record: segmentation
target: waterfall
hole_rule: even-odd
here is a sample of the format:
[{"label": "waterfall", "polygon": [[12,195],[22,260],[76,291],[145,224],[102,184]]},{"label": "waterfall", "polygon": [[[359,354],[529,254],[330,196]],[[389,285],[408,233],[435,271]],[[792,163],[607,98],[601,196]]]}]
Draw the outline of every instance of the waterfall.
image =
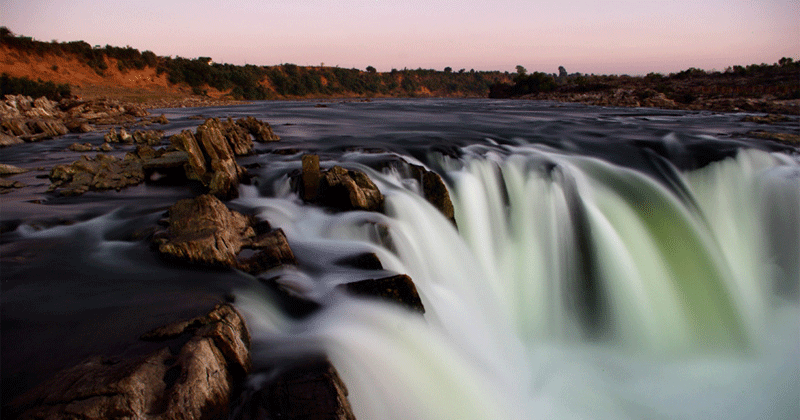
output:
[{"label": "waterfall", "polygon": [[799,389],[798,290],[800,282],[800,164],[786,155],[743,149],[734,157],[685,173],[673,168],[667,180],[591,158],[530,146],[466,147],[463,159],[433,156],[429,162],[447,178],[456,213],[458,230],[419,195],[413,180],[401,179],[397,171],[378,172],[357,163],[346,164],[368,173],[386,195],[385,214],[358,212],[333,214],[299,203],[283,182],[274,189],[285,193],[283,198],[264,198],[249,190],[237,202],[260,209],[260,215],[285,231],[303,266],[322,267],[340,255],[368,250],[377,254],[387,271],[408,274],[414,280],[427,311],[424,318],[389,305],[331,294],[334,285],[351,280],[352,272],[318,269],[279,273],[312,296],[335,296],[328,308],[306,320],[272,320],[276,315],[259,307],[269,304],[248,297],[238,305],[249,318],[270,319],[268,329],[253,334],[324,348],[347,384],[356,416],[361,419],[684,418],[792,418],[800,411],[794,390]]}]

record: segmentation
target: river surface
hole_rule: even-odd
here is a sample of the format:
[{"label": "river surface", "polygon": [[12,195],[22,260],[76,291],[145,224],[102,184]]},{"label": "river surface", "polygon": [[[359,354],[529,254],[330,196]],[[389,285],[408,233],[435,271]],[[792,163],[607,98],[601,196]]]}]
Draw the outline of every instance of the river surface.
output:
[{"label": "river surface", "polygon": [[[166,135],[197,127],[207,117],[255,117],[270,123],[281,142],[256,145],[256,154],[239,160],[255,177],[228,206],[284,229],[300,267],[284,267],[255,276],[232,270],[216,271],[176,267],[157,258],[146,239],[170,205],[197,192],[177,185],[142,185],[117,192],[94,192],[68,199],[44,193],[50,181],[40,178],[55,164],[74,161],[80,154],[65,150],[72,142],[102,144],[102,133],[75,135],[2,149],[2,162],[34,170],[14,178],[30,186],[2,196],[0,256],[3,403],[62,369],[93,355],[134,356],[154,349],[136,338],[150,329],[178,319],[194,316],[229,298],[246,317],[254,340],[253,352],[256,368],[309,352],[326,352],[342,376],[358,419],[711,418],[800,418],[800,159],[796,150],[742,135],[764,127],[742,121],[742,114],[592,107],[532,101],[414,99],[334,102],[259,102],[238,106],[152,110],[167,115]],[[368,173],[387,197],[385,214],[360,212],[334,213],[303,203],[292,190],[286,174],[299,169],[302,153],[319,153],[323,168],[337,164]],[[390,304],[348,297],[333,290],[340,283],[405,273],[414,280],[426,309],[424,318]],[[455,205],[457,229],[422,198],[418,181],[409,175],[408,164],[423,165],[443,176]],[[261,282],[270,278],[324,305],[324,309],[305,319],[286,312]],[[375,252],[385,269],[373,271],[350,268],[335,262],[362,252]],[[796,118],[780,127],[784,131],[800,132]],[[111,152],[122,157],[132,146]]]}]

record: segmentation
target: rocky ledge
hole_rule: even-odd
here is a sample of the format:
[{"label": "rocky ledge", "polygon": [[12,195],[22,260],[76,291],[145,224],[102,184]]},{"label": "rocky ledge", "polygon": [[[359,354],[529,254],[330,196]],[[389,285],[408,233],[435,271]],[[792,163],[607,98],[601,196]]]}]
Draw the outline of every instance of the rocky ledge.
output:
[{"label": "rocky ledge", "polygon": [[94,131],[96,125],[117,125],[132,124],[138,119],[150,114],[140,106],[109,100],[99,100],[85,101],[78,99],[63,99],[57,102],[41,97],[36,99],[21,95],[7,95],[0,103],[0,147],[27,142],[33,142],[55,137],[69,133],[82,133]]}]

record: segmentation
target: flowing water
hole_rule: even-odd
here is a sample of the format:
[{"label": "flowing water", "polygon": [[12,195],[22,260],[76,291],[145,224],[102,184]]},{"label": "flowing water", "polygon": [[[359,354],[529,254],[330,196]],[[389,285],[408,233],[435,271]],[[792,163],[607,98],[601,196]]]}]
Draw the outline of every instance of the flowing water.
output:
[{"label": "flowing water", "polygon": [[[212,272],[171,267],[154,256],[142,238],[174,201],[192,194],[179,187],[145,185],[118,193],[93,193],[74,200],[17,192],[3,198],[2,279],[2,368],[4,400],[64,366],[93,354],[148,351],[135,337],[153,327],[194,312],[230,294],[250,325],[257,368],[311,352],[326,352],[348,387],[356,416],[361,419],[704,418],[798,418],[800,409],[800,160],[793,149],[749,141],[738,134],[756,128],[738,115],[558,105],[544,102],[469,100],[385,100],[366,103],[267,102],[220,108],[168,110],[168,135],[200,124],[189,116],[255,116],[271,123],[282,142],[258,147],[258,155],[243,159],[257,179],[228,205],[284,229],[300,266],[279,268],[255,277],[233,271]],[[300,168],[301,153],[319,153],[323,168],[335,164],[367,172],[386,196],[385,214],[362,212],[334,213],[300,202],[285,175]],[[333,290],[337,284],[397,273],[411,276],[427,309],[424,318],[387,303],[347,297]],[[427,166],[445,178],[455,207],[457,228],[422,198],[419,181],[410,176],[408,163]],[[4,150],[4,162],[30,167],[73,158],[62,149],[76,138],[67,138]],[[258,280],[271,279],[325,305],[322,310],[304,319],[290,315]],[[375,272],[336,264],[342,257],[374,251],[385,268]],[[782,129],[798,131],[796,118]],[[80,141],[101,142],[99,133]]]}]

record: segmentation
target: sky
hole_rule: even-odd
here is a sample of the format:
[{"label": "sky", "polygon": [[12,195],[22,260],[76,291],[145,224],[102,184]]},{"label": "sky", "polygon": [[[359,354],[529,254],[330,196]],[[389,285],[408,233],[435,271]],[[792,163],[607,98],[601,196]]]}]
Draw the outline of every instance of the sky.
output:
[{"label": "sky", "polygon": [[175,0],[114,1],[110,0],[0,0],[0,26],[7,26],[12,32],[44,41],[85,41],[93,45],[128,46],[166,56],[193,58],[205,55],[220,63],[267,65],[288,63],[365,69],[369,65],[380,71],[408,68],[514,71],[517,64],[531,71],[557,72],[562,65],[571,73],[624,74],[668,73],[695,67],[707,70],[723,70],[729,66],[777,62],[782,57],[800,58],[800,0],[575,0],[571,1],[505,0],[264,0]]}]

